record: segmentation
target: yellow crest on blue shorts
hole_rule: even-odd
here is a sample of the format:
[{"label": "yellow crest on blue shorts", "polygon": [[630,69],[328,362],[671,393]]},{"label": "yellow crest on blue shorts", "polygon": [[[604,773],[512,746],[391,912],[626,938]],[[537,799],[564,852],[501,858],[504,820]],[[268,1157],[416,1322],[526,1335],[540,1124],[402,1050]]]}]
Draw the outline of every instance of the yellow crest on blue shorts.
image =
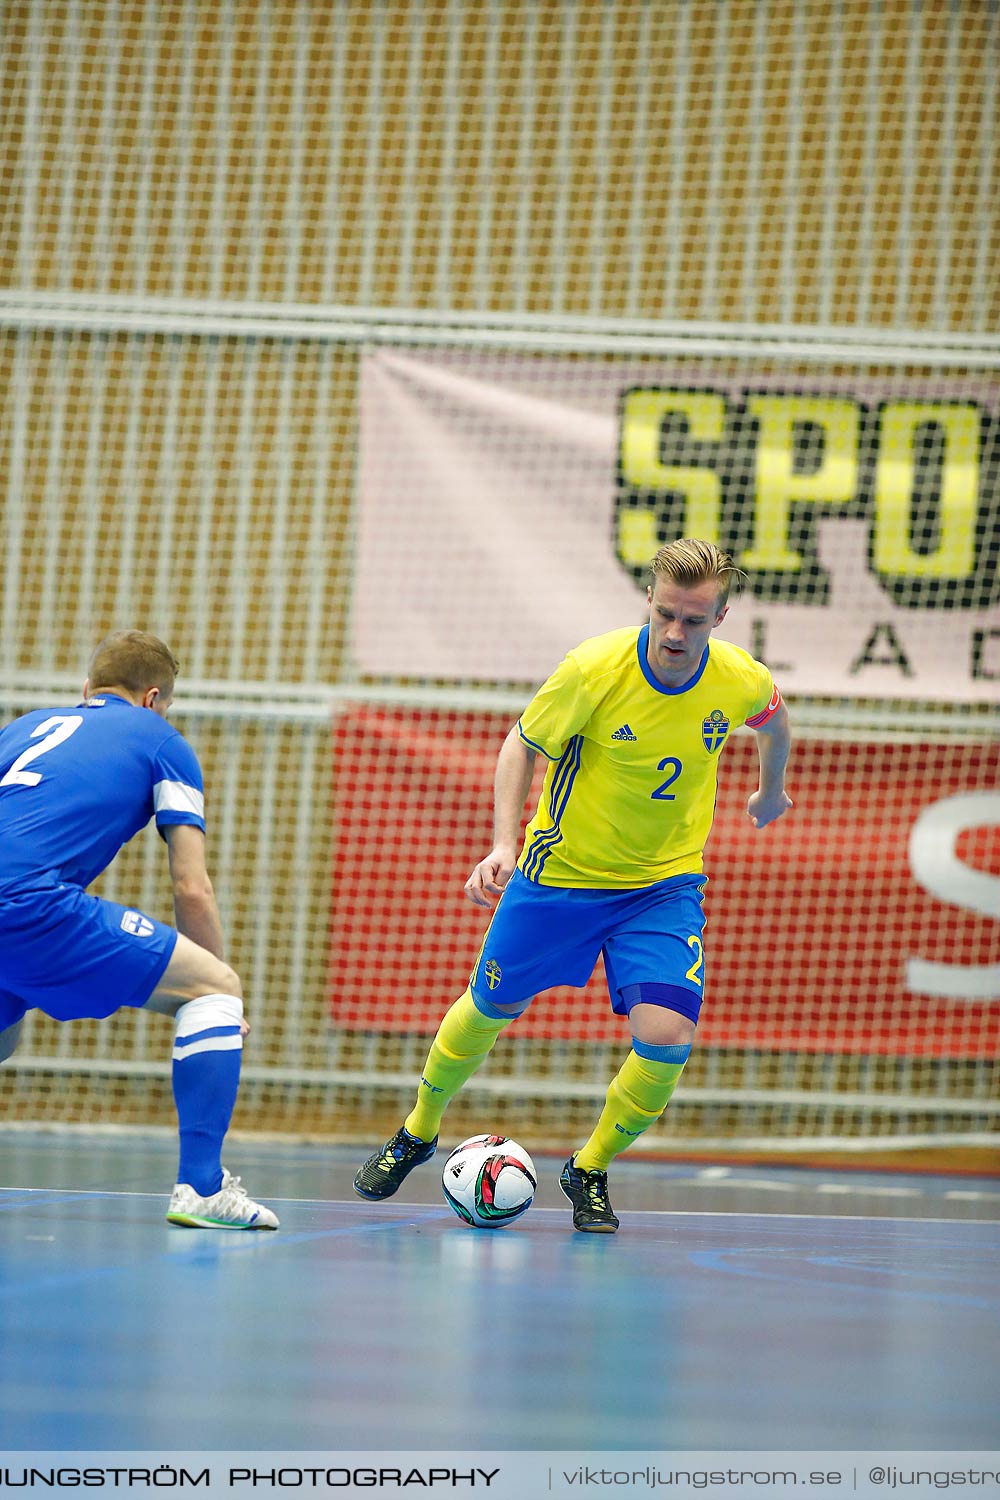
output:
[{"label": "yellow crest on blue shorts", "polygon": [[717,750],[723,743],[730,729],[730,722],[720,709],[715,709],[702,721],[702,738],[707,750],[712,753]]},{"label": "yellow crest on blue shorts", "polygon": [[486,962],[484,971],[488,986],[492,990],[499,984],[502,976],[502,971],[500,965],[492,958]]}]

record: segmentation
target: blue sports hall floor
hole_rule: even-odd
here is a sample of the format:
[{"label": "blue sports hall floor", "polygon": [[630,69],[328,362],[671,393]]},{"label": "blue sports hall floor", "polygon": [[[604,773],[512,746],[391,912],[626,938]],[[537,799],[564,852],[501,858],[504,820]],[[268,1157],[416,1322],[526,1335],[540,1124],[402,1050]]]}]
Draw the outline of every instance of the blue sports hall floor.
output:
[{"label": "blue sports hall floor", "polygon": [[623,1227],[615,1237],[574,1234],[558,1184],[559,1160],[537,1157],[541,1180],[534,1206],[519,1223],[493,1233],[464,1227],[444,1203],[435,1162],[415,1172],[397,1198],[376,1206],[353,1196],[350,1176],[364,1151],[232,1141],[226,1162],[283,1220],[278,1234],[221,1234],[169,1228],[163,1219],[176,1157],[167,1137],[0,1131],[0,1449],[472,1450],[1000,1449],[1000,1178],[620,1161],[610,1180]]}]

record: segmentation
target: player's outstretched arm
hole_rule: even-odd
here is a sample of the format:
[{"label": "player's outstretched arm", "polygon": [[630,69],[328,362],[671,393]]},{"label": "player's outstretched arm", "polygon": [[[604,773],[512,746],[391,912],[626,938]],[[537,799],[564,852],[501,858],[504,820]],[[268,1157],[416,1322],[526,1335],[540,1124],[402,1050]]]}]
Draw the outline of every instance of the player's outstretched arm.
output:
[{"label": "player's outstretched arm", "polygon": [[790,724],[787,709],[784,703],[766,724],[754,730],[759,757],[760,777],[758,790],[748,799],[747,812],[753,826],[760,830],[780,817],[794,805],[784,788],[784,777],[791,746]]},{"label": "player's outstretched arm", "polygon": [[167,844],[176,924],[178,931],[219,958],[224,958],[224,941],[221,919],[206,864],[205,851],[205,837],[200,828],[190,824],[167,825],[163,830]]},{"label": "player's outstretched arm", "polygon": [[[176,927],[181,934],[220,959],[224,961],[224,940],[221,918],[205,861],[205,835],[194,825],[167,825],[163,832],[167,843]],[[241,1022],[241,1033],[245,1038],[251,1030],[245,1015]],[[158,1009],[157,1005],[151,1000],[150,1009]]]},{"label": "player's outstretched arm", "polygon": [[487,908],[501,894],[515,868],[520,846],[521,816],[532,782],[535,752],[526,747],[515,725],[508,734],[498,756],[494,787],[494,847],[487,856],[476,865],[465,885],[465,893],[474,904]]}]

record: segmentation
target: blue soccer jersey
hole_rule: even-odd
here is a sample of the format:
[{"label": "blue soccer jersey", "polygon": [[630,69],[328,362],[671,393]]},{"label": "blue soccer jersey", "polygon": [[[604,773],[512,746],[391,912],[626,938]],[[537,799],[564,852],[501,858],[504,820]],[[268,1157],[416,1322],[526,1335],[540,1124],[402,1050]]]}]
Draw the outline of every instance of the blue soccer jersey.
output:
[{"label": "blue soccer jersey", "polygon": [[19,718],[0,732],[0,886],[46,874],[65,883],[85,887],[108,866],[122,847],[154,816],[159,830],[170,824],[191,824],[205,830],[203,780],[197,756],[179,732],[158,714],[112,694],[97,696],[74,707],[36,710]]}]

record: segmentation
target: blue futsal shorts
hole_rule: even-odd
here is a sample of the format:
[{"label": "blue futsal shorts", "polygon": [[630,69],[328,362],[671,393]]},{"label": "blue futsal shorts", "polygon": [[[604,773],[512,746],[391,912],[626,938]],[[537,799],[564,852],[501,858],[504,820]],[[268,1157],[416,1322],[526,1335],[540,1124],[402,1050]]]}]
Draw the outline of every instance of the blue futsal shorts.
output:
[{"label": "blue futsal shorts", "polygon": [[503,893],[488,928],[469,983],[478,1009],[498,1019],[521,1013],[535,994],[556,985],[585,986],[602,953],[613,1011],[624,1016],[639,1002],[658,1004],[697,1022],[704,987],[703,902],[707,877],[701,874],[681,874],[640,889],[620,890],[550,887],[531,882],[516,869]]},{"label": "blue futsal shorts", "polygon": [[140,912],[47,878],[0,888],[0,1032],[18,1022],[28,1009],[37,1009],[59,1021],[86,1018],[104,1018],[123,1007],[142,1007],[156,988],[168,964],[178,937],[174,929]]}]

